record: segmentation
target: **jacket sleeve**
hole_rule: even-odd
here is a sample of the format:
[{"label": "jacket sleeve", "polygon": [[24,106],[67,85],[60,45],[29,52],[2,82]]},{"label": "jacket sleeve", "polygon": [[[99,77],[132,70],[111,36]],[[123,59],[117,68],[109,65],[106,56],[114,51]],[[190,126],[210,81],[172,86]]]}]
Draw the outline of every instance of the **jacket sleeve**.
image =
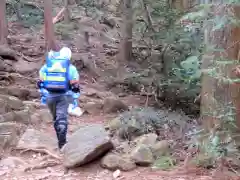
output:
[{"label": "jacket sleeve", "polygon": [[39,71],[39,78],[40,80],[44,80],[44,78],[46,70],[46,65],[44,65],[44,67],[43,65]]},{"label": "jacket sleeve", "polygon": [[79,74],[75,66],[71,65],[70,68],[69,74],[69,78],[70,82],[78,82],[79,80]]}]

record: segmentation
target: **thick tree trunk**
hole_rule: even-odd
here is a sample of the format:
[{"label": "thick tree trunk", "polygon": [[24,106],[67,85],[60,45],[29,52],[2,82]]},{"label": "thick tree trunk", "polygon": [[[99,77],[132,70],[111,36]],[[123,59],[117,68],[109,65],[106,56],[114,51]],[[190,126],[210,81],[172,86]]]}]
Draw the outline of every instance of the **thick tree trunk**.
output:
[{"label": "thick tree trunk", "polygon": [[[235,60],[238,61],[238,65],[240,61],[240,28],[239,26],[237,27],[232,28],[231,32],[231,36],[228,42],[228,47],[227,51],[229,55],[230,58]],[[236,124],[240,131],[240,85],[239,83],[237,84],[231,84],[230,89],[231,87],[231,96],[234,106],[236,109]],[[233,9],[235,16],[235,17],[239,19],[240,17],[240,6],[235,6]],[[231,65],[233,66],[230,66],[229,71],[232,78],[236,78],[236,76],[233,72],[232,69],[235,68],[235,65]]]},{"label": "thick tree trunk", "polygon": [[[204,73],[202,78],[201,107],[201,115],[205,129],[208,131],[212,131],[225,120],[231,116],[226,116],[232,106],[237,108],[237,115],[233,117],[236,121],[236,124],[240,127],[240,112],[239,106],[240,104],[239,87],[235,86],[230,83],[223,83],[223,81],[219,81],[219,77],[211,77]],[[220,66],[215,62],[221,58],[225,58],[231,60],[238,60],[240,36],[239,33],[239,28],[235,28],[229,25],[228,27],[223,28],[216,30],[210,29],[206,31],[206,37],[208,44],[212,46],[217,49],[224,49],[224,52],[216,52],[210,53],[205,55],[203,59],[202,68],[205,69],[210,67],[214,67],[218,66],[218,71],[226,78],[233,78],[233,73],[234,64],[229,64]],[[223,4],[221,5],[218,4],[213,7],[213,11],[216,16],[224,16],[230,9],[230,7]],[[225,115],[225,119],[221,119],[220,115]],[[235,11],[236,19],[238,16],[237,11]]]},{"label": "thick tree trunk", "polygon": [[0,44],[4,44],[8,41],[6,39],[7,37],[8,31],[7,27],[6,14],[6,1],[4,0],[0,0]]},{"label": "thick tree trunk", "polygon": [[52,0],[44,0],[44,19],[45,31],[46,45],[46,49],[49,50],[51,49],[55,51],[58,51],[59,49],[58,44],[57,46],[54,34],[54,28],[52,20]]},{"label": "thick tree trunk", "polygon": [[132,29],[133,25],[132,14],[132,0],[123,0],[123,6],[122,11],[123,23],[121,26],[121,37],[119,54],[118,59],[121,61],[130,61],[132,58]]}]

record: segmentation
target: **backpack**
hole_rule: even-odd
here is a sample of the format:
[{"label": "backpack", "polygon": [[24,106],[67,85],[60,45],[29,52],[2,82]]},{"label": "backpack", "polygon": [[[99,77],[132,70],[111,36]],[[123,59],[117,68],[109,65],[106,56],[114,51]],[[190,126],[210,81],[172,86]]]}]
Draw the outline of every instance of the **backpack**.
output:
[{"label": "backpack", "polygon": [[60,93],[64,93],[68,91],[69,89],[69,82],[68,75],[69,73],[70,59],[66,58],[61,58],[59,52],[54,52],[54,56],[48,56],[46,59],[46,63],[47,69],[46,67],[45,77],[43,83],[44,88],[48,90],[49,92]]}]

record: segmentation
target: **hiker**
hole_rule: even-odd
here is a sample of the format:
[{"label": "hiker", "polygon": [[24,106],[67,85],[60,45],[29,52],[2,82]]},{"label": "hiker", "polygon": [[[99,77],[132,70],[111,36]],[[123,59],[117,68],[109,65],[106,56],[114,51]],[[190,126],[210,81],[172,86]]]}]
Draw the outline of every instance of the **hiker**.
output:
[{"label": "hiker", "polygon": [[[75,93],[77,92],[68,91],[67,95],[68,95],[70,100],[68,108],[68,114],[73,116],[80,117],[83,113],[83,112],[79,106],[78,103],[78,99],[80,96],[80,92]],[[42,88],[39,89],[41,100],[41,104],[45,106],[46,104],[46,100],[49,93],[46,89],[42,87]]]},{"label": "hiker", "polygon": [[39,74],[39,79],[37,84],[39,89],[45,89],[46,102],[53,116],[54,127],[58,140],[58,146],[60,150],[66,143],[66,137],[68,125],[67,114],[68,116],[68,107],[71,100],[72,102],[72,98],[69,92],[78,93],[80,92],[79,85],[79,75],[77,70],[75,66],[70,63],[71,55],[71,51],[68,47],[63,47],[59,52],[51,51],[48,54],[46,58],[46,62],[44,66],[40,69]]}]

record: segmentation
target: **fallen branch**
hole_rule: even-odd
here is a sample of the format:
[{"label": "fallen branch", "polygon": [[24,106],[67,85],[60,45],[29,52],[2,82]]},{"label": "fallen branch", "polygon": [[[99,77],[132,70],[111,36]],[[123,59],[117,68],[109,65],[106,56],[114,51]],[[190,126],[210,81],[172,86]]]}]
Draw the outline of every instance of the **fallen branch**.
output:
[{"label": "fallen branch", "polygon": [[43,169],[48,167],[52,167],[58,165],[60,165],[60,162],[58,161],[48,160],[50,161],[43,161],[38,164],[26,167],[22,170],[25,172],[30,171],[38,169]]},{"label": "fallen branch", "polygon": [[22,53],[21,52],[17,52],[17,55],[29,62],[36,62],[37,60],[26,56]]},{"label": "fallen branch", "polygon": [[24,153],[28,151],[34,151],[34,152],[47,154],[56,159],[61,160],[61,157],[58,156],[46,149],[29,148],[24,150],[23,149],[20,153],[20,154]]},{"label": "fallen branch", "polygon": [[31,6],[34,8],[38,9],[43,12],[45,11],[39,6],[35,3],[33,2],[20,2],[24,5]]},{"label": "fallen branch", "polygon": [[65,7],[63,8],[59,11],[59,12],[52,20],[53,24],[57,23],[58,22],[64,18],[64,14],[63,14],[66,9]]},{"label": "fallen branch", "polygon": [[[56,16],[52,18],[53,25],[54,24],[55,24],[61,21],[62,19],[63,21],[64,15],[65,14],[63,14],[65,10],[65,7],[61,9]],[[44,29],[40,31],[40,36],[43,32],[44,33]]]}]

